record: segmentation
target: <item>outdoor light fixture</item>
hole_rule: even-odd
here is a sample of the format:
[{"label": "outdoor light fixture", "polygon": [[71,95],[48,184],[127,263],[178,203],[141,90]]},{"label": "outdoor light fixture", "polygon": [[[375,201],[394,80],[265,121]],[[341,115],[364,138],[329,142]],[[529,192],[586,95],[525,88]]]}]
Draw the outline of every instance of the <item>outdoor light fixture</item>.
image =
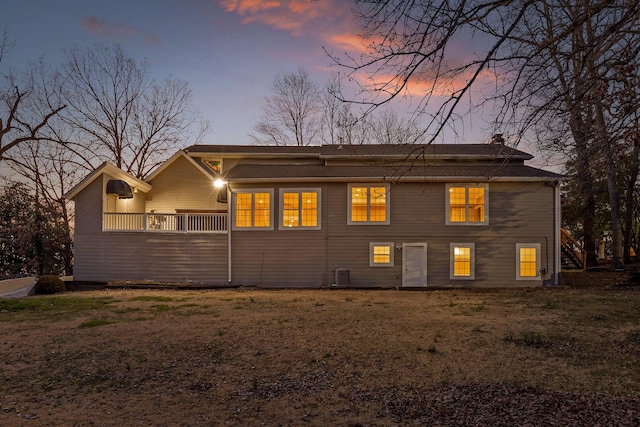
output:
[{"label": "outdoor light fixture", "polygon": [[[214,182],[214,187],[219,190],[217,194],[217,202],[220,203],[228,203],[227,196],[227,192],[225,188],[227,186],[228,182],[220,178],[217,178]],[[224,191],[222,190],[225,189]]]},{"label": "outdoor light fixture", "polygon": [[119,199],[128,199],[133,198],[133,193],[131,188],[128,183],[122,180],[109,180],[107,183],[106,193],[109,195],[117,195]]}]

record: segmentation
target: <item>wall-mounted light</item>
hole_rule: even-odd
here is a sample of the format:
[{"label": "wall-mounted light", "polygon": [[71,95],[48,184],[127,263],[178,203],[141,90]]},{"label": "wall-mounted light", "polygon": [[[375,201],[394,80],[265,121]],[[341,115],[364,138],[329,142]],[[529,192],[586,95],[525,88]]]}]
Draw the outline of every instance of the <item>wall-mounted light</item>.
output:
[{"label": "wall-mounted light", "polygon": [[220,203],[228,203],[227,192],[225,188],[228,184],[228,182],[220,178],[219,178],[214,181],[214,187],[219,190],[221,190],[225,189],[225,191],[218,191],[217,198],[217,202]]}]

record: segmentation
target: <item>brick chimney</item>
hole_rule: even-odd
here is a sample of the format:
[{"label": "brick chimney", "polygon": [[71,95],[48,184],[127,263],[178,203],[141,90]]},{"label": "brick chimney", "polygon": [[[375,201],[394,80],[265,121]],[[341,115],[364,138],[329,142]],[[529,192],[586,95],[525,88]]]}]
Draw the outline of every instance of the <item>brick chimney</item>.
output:
[{"label": "brick chimney", "polygon": [[491,140],[490,144],[504,144],[505,141],[503,137],[503,134],[494,134]]}]

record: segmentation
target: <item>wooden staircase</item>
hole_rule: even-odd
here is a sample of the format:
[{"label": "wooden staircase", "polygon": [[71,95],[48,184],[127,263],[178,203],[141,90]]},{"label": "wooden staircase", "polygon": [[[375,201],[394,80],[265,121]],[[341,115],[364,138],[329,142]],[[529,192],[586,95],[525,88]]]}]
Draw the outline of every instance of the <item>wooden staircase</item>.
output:
[{"label": "wooden staircase", "polygon": [[586,269],[586,252],[580,244],[571,236],[567,230],[561,228],[561,245],[562,265],[563,269],[567,269],[582,270]]}]

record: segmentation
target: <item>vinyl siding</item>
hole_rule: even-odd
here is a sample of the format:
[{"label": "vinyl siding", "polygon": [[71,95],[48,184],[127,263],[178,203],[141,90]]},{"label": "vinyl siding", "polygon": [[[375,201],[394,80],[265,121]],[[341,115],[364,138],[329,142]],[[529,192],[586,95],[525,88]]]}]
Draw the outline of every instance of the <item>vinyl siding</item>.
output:
[{"label": "vinyl siding", "polygon": [[[553,188],[540,183],[494,183],[489,184],[489,225],[478,226],[462,225],[445,225],[446,205],[446,183],[403,183],[392,186],[389,197],[391,206],[390,225],[347,225],[347,183],[326,184],[322,188],[322,231],[285,231],[275,230],[253,231],[234,231],[232,237],[233,281],[238,284],[262,286],[328,286],[334,283],[334,273],[337,268],[347,268],[350,272],[350,284],[354,287],[394,287],[402,285],[402,251],[397,249],[404,243],[428,243],[427,275],[428,287],[504,287],[541,285],[542,281],[516,281],[516,243],[541,243],[541,266],[551,271],[553,236]],[[475,244],[475,280],[450,280],[450,245],[454,242]],[[369,267],[369,242],[382,242],[394,242],[394,265],[390,267]],[[274,222],[278,222],[278,186],[264,186],[274,189]],[[305,187],[288,184],[288,188]]]},{"label": "vinyl siding", "polygon": [[[102,178],[94,180],[91,184],[76,196],[74,200],[75,204],[75,215],[74,232],[76,236],[89,233],[97,233],[102,231],[102,221],[103,203],[106,203],[106,196],[104,192],[105,185]],[[77,250],[75,256],[77,258]]]},{"label": "vinyl siding", "polygon": [[215,189],[211,179],[205,175],[185,158],[179,158],[151,181],[152,188],[147,196],[146,207],[147,212],[154,210],[160,213],[173,213],[178,209],[207,210],[217,210],[226,211],[227,205],[216,201],[218,191],[227,191]]},{"label": "vinyl siding", "polygon": [[88,235],[75,235],[75,260],[74,279],[82,281],[146,280],[168,282],[186,282],[190,281],[202,283],[223,284],[227,282],[227,234],[167,234],[141,233],[101,233]]},{"label": "vinyl siding", "polygon": [[[515,248],[516,243],[541,243],[541,266],[551,271],[553,236],[553,188],[539,183],[496,183],[489,184],[489,226],[445,225],[445,183],[404,183],[393,186],[390,192],[391,213],[390,225],[368,225],[346,226],[346,185],[335,184],[330,186],[328,203],[329,215],[329,248],[328,270],[332,271],[338,268],[349,268],[351,284],[358,287],[380,286],[384,287],[401,286],[402,253],[396,249],[394,267],[368,267],[368,243],[375,241],[393,241],[397,247],[410,242],[428,243],[428,286],[447,287],[487,287],[532,286],[543,282],[530,282],[516,281]],[[450,263],[450,245],[454,242],[475,244],[475,280],[451,280],[449,275]]]},{"label": "vinyl siding", "polygon": [[233,186],[234,190],[268,188],[274,188],[273,212],[274,230],[232,230],[232,250],[233,268],[232,275],[234,284],[268,287],[320,287],[327,283],[326,264],[327,245],[326,236],[326,215],[325,202],[326,186],[289,183],[281,187],[291,189],[320,188],[321,194],[320,206],[322,230],[279,230],[279,186]]},{"label": "vinyl siding", "polygon": [[[232,284],[268,287],[317,287],[333,285],[336,268],[349,268],[351,287],[399,287],[402,283],[402,243],[427,243],[427,287],[509,287],[542,285],[543,281],[516,281],[516,243],[539,243],[541,264],[548,272],[542,279],[552,279],[554,257],[554,187],[541,183],[489,182],[488,203],[489,225],[446,225],[446,182],[392,183],[388,200],[390,204],[390,223],[386,225],[347,225],[348,182],[287,184],[232,184],[233,190],[266,188],[273,189],[273,230],[237,230],[231,232]],[[228,263],[227,234],[103,233],[101,225],[102,211],[108,200],[103,188],[109,177],[104,175],[76,196],[75,279],[80,280],[149,280],[173,282],[227,283]],[[140,207],[143,194],[137,193],[129,207],[119,203],[116,209],[136,209],[171,213],[178,209],[227,210],[227,205],[217,203],[212,181],[181,157],[152,180],[153,189],[146,195],[146,208]],[[279,230],[279,188],[321,188],[321,230]],[[450,280],[450,245],[454,242],[475,244],[475,280]],[[369,242],[394,242],[394,265],[390,267],[369,267]]]}]

